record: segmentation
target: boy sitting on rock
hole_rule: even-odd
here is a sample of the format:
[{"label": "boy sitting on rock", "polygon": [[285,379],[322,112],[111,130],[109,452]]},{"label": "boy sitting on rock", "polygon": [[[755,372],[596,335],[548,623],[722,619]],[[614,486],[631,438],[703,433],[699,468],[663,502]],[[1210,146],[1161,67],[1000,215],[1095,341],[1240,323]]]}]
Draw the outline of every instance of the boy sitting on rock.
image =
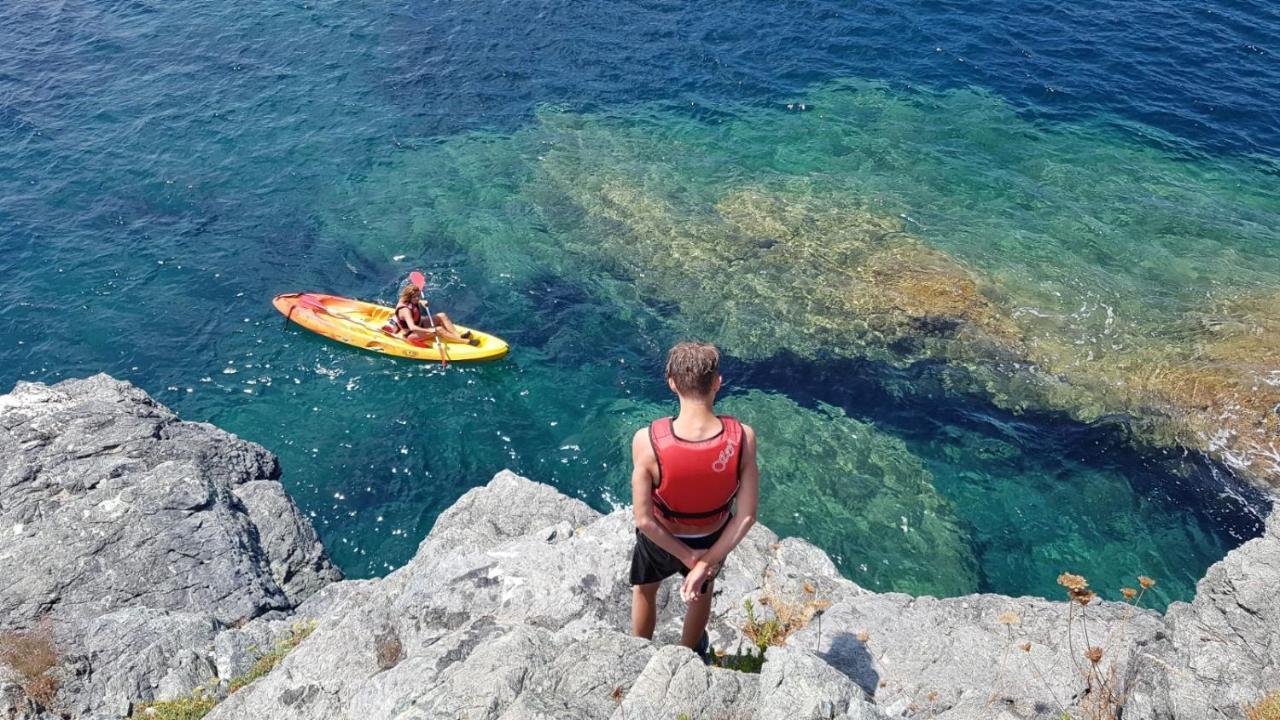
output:
[{"label": "boy sitting on rock", "polygon": [[706,626],[709,617],[715,576],[729,552],[740,543],[755,522],[759,489],[754,430],[729,416],[717,416],[713,410],[714,399],[721,386],[718,350],[710,344],[683,342],[670,349],[666,367],[667,384],[679,398],[679,416],[659,419],[635,434],[632,444],[633,466],[632,489],[636,534],[630,572],[633,595],[632,628],[635,635],[651,639],[656,623],[656,593],[663,580],[679,571],[684,577],[680,595],[688,604],[681,642],[710,662]]}]

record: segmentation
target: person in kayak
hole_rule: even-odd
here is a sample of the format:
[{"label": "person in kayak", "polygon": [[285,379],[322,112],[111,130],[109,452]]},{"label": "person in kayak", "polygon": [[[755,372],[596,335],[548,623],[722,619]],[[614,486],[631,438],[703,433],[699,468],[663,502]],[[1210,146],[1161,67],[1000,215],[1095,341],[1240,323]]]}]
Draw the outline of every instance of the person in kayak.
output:
[{"label": "person in kayak", "polygon": [[712,344],[681,342],[669,351],[666,367],[667,384],[679,399],[679,415],[663,418],[636,432],[632,441],[632,490],[636,540],[631,559],[630,580],[633,587],[632,630],[635,635],[651,639],[656,625],[656,595],[662,581],[679,571],[684,577],[680,593],[688,605],[680,643],[698,652],[706,663],[711,661],[706,632],[716,574],[729,553],[740,543],[755,522],[760,489],[754,430],[730,416],[714,414],[713,403],[723,381],[718,371],[719,353]]},{"label": "person in kayak", "polygon": [[[400,293],[398,303],[383,329],[390,334],[407,339],[427,343],[433,342],[436,337],[448,342],[463,343],[478,347],[480,341],[472,336],[471,330],[460,334],[447,315],[441,312],[429,317],[434,319],[434,328],[429,326],[431,322],[427,315],[431,311],[420,289],[413,285],[404,286]],[[425,320],[428,326],[422,326]]]}]

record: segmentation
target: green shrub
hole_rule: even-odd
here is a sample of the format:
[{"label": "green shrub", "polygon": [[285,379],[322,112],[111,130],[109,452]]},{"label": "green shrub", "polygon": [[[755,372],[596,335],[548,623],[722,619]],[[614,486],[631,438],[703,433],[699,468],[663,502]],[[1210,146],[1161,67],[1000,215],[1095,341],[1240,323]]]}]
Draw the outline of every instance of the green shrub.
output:
[{"label": "green shrub", "polygon": [[207,694],[202,689],[196,691],[193,695],[175,700],[146,703],[141,704],[136,707],[130,717],[139,718],[147,718],[151,720],[200,720],[215,707],[219,700]]},{"label": "green shrub", "polygon": [[765,661],[765,650],[761,648],[747,648],[744,652],[740,647],[738,652],[732,655],[728,654],[716,653],[712,664],[716,667],[750,673],[759,673]]},{"label": "green shrub", "polygon": [[303,622],[294,624],[288,637],[276,644],[271,650],[259,657],[247,673],[230,681],[229,692],[235,692],[248,685],[271,672],[279,663],[314,631],[316,626],[315,622]]},{"label": "green shrub", "polygon": [[[197,688],[190,696],[168,701],[159,701],[137,704],[129,718],[146,718],[152,720],[200,720],[221,701],[203,688]],[[295,623],[292,627],[289,636],[280,641],[269,651],[258,658],[247,673],[229,681],[228,694],[236,692],[272,671],[282,660],[315,630],[317,624],[313,621]],[[211,684],[216,687],[216,678]]]}]

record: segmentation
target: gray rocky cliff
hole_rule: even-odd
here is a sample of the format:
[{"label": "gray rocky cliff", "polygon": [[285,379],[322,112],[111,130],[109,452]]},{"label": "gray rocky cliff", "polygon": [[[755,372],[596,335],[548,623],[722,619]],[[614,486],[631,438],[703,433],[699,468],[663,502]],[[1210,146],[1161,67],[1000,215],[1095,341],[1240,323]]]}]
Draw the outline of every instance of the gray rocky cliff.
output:
[{"label": "gray rocky cliff", "polygon": [[[628,636],[630,597],[625,571],[634,534],[628,510],[602,515],[549,487],[504,472],[464,496],[440,518],[409,564],[379,580],[337,581],[310,527],[275,483],[275,462],[264,450],[204,425],[181,423],[135,388],[102,377],[50,387],[24,385],[0,401],[0,445],[7,461],[0,477],[0,629],[25,629],[50,617],[63,657],[59,711],[75,717],[119,718],[138,700],[179,697],[217,676],[216,695],[301,620],[316,628],[274,670],[221,699],[209,719],[545,718],[951,718],[1076,718],[1097,699],[1075,667],[1088,667],[1082,612],[1094,643],[1107,648],[1098,669],[1115,684],[1127,718],[1244,718],[1244,707],[1280,687],[1280,523],[1274,514],[1264,537],[1246,543],[1210,569],[1192,603],[1175,603],[1165,615],[1094,600],[1086,609],[1044,599],[978,595],[944,599],[868,592],[842,577],[820,549],[757,527],[731,556],[718,583],[710,631],[715,646],[731,653],[745,644],[746,600],[763,616],[821,606],[826,609],[769,652],[759,675],[706,667],[690,652],[673,645],[684,608],[672,583],[660,593],[660,623],[655,643]],[[37,717],[12,674],[0,667],[0,717]]]},{"label": "gray rocky cliff", "polygon": [[51,628],[61,652],[64,671],[59,694],[60,710],[71,715],[121,717],[134,701],[187,692],[217,674],[206,649],[221,630],[261,617],[284,616],[310,595],[340,577],[310,525],[282,489],[276,458],[261,447],[205,424],[183,422],[136,387],[101,375],[51,386],[21,383],[0,402],[0,631],[24,630],[43,624]]}]

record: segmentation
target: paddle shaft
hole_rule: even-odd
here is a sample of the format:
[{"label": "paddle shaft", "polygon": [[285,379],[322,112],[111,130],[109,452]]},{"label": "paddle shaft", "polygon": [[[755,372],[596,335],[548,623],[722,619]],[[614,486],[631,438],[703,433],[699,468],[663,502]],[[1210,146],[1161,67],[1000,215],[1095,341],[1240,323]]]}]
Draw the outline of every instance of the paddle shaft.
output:
[{"label": "paddle shaft", "polygon": [[431,329],[432,329],[436,347],[441,356],[441,361],[442,367],[447,367],[447,353],[444,342],[440,339],[434,316],[427,304],[425,313],[428,319]]},{"label": "paddle shaft", "polygon": [[[445,344],[439,337],[433,314],[432,314],[428,305],[426,311],[427,316],[430,324],[437,349],[441,356],[441,361],[442,367],[447,367],[447,352],[445,348]],[[424,290],[426,282],[425,276],[419,271],[410,272],[410,281],[420,292]]]}]

